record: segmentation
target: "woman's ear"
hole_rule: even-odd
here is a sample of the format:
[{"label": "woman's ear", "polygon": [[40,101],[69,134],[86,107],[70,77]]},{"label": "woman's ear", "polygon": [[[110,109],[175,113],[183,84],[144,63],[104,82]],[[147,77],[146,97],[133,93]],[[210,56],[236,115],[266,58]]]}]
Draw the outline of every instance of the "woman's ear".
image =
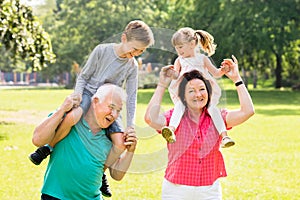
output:
[{"label": "woman's ear", "polygon": [[126,43],[127,42],[127,38],[125,33],[122,33],[121,37],[121,41],[122,43]]}]

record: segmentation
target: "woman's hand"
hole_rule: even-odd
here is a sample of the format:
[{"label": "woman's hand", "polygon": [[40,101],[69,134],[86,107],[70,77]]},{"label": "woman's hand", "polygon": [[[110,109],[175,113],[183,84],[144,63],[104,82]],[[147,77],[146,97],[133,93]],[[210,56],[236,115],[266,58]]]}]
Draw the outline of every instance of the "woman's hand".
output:
[{"label": "woman's hand", "polygon": [[242,79],[239,73],[238,65],[238,61],[234,55],[232,55],[232,59],[224,59],[222,63],[221,64],[222,68],[226,69],[227,72],[224,74],[229,78],[235,83],[242,80]]},{"label": "woman's hand", "polygon": [[162,67],[161,71],[160,72],[159,81],[158,85],[159,85],[166,88],[168,87],[170,83],[173,79],[177,79],[178,75],[178,72],[174,70],[174,66],[172,65],[167,65],[169,66]]}]

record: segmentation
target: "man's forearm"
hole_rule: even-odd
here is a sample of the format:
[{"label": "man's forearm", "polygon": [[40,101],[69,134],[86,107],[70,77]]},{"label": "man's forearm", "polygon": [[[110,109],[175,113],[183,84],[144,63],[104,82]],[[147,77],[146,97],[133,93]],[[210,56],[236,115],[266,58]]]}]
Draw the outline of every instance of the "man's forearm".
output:
[{"label": "man's forearm", "polygon": [[49,117],[46,119],[39,125],[35,128],[33,135],[32,141],[34,145],[38,146],[42,146],[51,142],[55,135],[55,131],[61,122],[65,114],[65,112],[63,109],[59,109]]},{"label": "man's forearm", "polygon": [[125,175],[130,165],[134,155],[134,152],[130,152],[126,151],[110,168],[110,171],[111,177],[115,179],[116,180],[121,180]]}]

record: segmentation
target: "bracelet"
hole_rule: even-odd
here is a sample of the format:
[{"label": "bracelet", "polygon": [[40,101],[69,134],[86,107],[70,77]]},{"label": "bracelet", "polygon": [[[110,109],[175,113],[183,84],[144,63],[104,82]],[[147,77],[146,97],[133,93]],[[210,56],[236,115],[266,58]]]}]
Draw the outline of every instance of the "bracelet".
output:
[{"label": "bracelet", "polygon": [[167,87],[162,84],[163,83],[158,83],[157,86],[160,86],[166,89]]},{"label": "bracelet", "polygon": [[243,81],[239,81],[235,83],[235,85],[236,87],[243,84]]}]

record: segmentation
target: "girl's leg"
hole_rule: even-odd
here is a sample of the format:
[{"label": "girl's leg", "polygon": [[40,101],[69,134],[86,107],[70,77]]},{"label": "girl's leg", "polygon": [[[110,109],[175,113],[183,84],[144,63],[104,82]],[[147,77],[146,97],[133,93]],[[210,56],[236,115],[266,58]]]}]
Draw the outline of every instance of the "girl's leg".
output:
[{"label": "girl's leg", "polygon": [[184,105],[181,101],[177,101],[177,102],[174,107],[174,108],[170,121],[169,126],[166,126],[162,128],[162,132],[161,132],[163,137],[165,138],[168,143],[174,143],[176,140],[175,134],[174,133],[177,128],[178,127],[182,117],[185,110],[185,106]]},{"label": "girl's leg", "polygon": [[174,109],[172,115],[170,119],[169,127],[173,127],[175,132],[175,130],[176,130],[180,123],[180,122],[185,110],[185,108],[184,104],[180,101],[179,101],[175,104]]},{"label": "girl's leg", "polygon": [[208,111],[210,115],[217,130],[221,136],[222,138],[222,147],[229,147],[234,145],[235,143],[227,134],[227,132],[225,124],[220,111],[216,106],[209,106]]}]

